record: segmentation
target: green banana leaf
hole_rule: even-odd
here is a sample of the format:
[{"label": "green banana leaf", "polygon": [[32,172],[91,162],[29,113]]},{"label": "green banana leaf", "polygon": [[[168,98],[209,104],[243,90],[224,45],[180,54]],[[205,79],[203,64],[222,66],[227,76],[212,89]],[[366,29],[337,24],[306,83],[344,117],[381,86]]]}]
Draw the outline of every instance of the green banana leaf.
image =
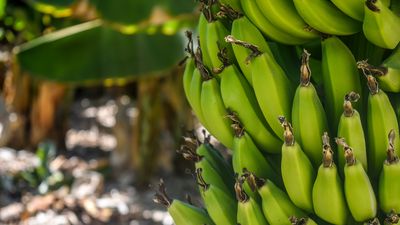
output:
[{"label": "green banana leaf", "polygon": [[68,7],[72,5],[75,1],[76,0],[28,0],[32,3],[34,3],[46,5],[50,5],[56,7]]},{"label": "green banana leaf", "polygon": [[6,4],[6,0],[0,0],[0,18],[1,20],[4,15],[5,13]]},{"label": "green banana leaf", "polygon": [[102,21],[96,20],[67,28],[41,37],[18,47],[15,50],[16,56],[22,70],[29,72],[33,76],[49,80],[68,82],[96,81],[108,78],[124,78],[128,77],[137,78],[150,75],[157,75],[164,71],[173,68],[184,56],[184,35],[178,32],[172,35],[168,35],[158,32],[150,34],[143,32],[139,32],[132,35],[125,35],[108,26],[105,26]]},{"label": "green banana leaf", "polygon": [[168,13],[172,16],[188,13],[192,13],[196,5],[196,2],[192,0],[111,0],[107,1],[101,0],[91,0],[91,3],[96,6],[96,8],[100,15],[100,17],[108,21],[109,21],[126,25],[132,25],[144,21],[149,18],[155,7],[159,7]]}]

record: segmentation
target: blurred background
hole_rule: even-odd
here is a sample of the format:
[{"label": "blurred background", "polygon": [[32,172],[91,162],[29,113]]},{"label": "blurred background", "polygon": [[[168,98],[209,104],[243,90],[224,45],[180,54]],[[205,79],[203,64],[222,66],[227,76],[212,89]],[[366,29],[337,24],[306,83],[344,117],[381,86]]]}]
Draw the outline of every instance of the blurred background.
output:
[{"label": "blurred background", "polygon": [[0,0],[0,224],[47,224],[51,225],[112,224],[142,225],[149,224],[173,224],[164,207],[155,204],[152,200],[158,180],[163,178],[172,196],[183,199],[186,192],[195,196],[196,186],[191,174],[191,163],[185,162],[176,152],[185,132],[197,128],[197,123],[190,110],[184,96],[181,82],[185,55],[184,49],[187,42],[184,31],[195,29],[198,13],[195,0]]}]

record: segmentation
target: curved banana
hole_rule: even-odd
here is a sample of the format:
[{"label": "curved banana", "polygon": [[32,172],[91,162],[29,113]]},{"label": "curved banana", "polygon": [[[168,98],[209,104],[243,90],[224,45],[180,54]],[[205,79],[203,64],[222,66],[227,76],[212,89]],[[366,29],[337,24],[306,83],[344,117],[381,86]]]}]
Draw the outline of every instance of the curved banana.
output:
[{"label": "curved banana", "polygon": [[214,136],[223,144],[228,148],[232,149],[233,139],[234,135],[232,130],[230,127],[230,121],[225,116],[229,114],[227,110],[222,99],[220,85],[215,77],[208,80],[203,81],[201,89],[201,98],[200,96],[201,104],[201,109],[203,113],[204,119],[207,126],[207,130]]},{"label": "curved banana", "polygon": [[[251,54],[247,57],[251,64],[252,74],[252,82],[255,95],[264,117],[275,134],[279,135],[281,127],[276,123],[276,119],[279,115],[290,116],[291,106],[293,94],[290,81],[281,67],[275,60],[272,54],[260,52],[257,46],[237,39],[231,35],[226,37],[226,41],[243,47],[251,50]],[[245,127],[247,123],[243,122]]]},{"label": "curved banana", "polygon": [[378,80],[381,89],[385,91],[392,92],[400,92],[400,47],[399,45],[388,58],[384,60],[380,66],[374,66],[369,64],[367,60],[357,62],[358,68],[362,70],[366,74],[374,75]]},{"label": "curved banana", "polygon": [[312,165],[310,161],[306,155],[302,150],[300,146],[295,140],[292,130],[291,125],[286,121],[284,117],[280,117],[279,119],[281,123],[284,128],[284,137],[285,141],[282,147],[282,158],[281,169],[283,182],[287,192],[290,198],[295,205],[300,208],[308,212],[313,212],[312,193],[312,187],[314,182],[315,176],[315,172]]},{"label": "curved banana", "polygon": [[389,142],[389,146],[387,150],[387,158],[383,164],[383,168],[380,175],[379,180],[379,201],[380,207],[384,212],[388,214],[394,212],[400,213],[400,184],[399,180],[400,174],[400,163],[399,158],[395,151],[394,146],[395,131],[391,130],[388,136]]},{"label": "curved banana", "polygon": [[237,214],[237,223],[241,225],[267,225],[268,223],[265,218],[263,214],[260,206],[254,199],[247,195],[243,188],[244,178],[240,177],[235,184],[235,187],[236,197],[238,201]]},{"label": "curved banana", "polygon": [[291,222],[287,219],[291,216],[302,217],[307,215],[292,203],[287,194],[275,185],[272,181],[263,179],[258,177],[253,173],[248,171],[245,175],[247,181],[253,190],[257,190],[262,200],[262,208],[265,216],[267,220],[270,224],[291,225]]},{"label": "curved banana", "polygon": [[363,23],[363,31],[366,38],[372,43],[380,47],[389,49],[393,49],[397,46],[400,41],[400,35],[398,35],[400,32],[400,17],[393,13],[388,7],[383,4],[382,0],[366,0],[364,8],[365,13]]},{"label": "curved banana", "polygon": [[322,0],[293,0],[295,6],[297,11],[304,20],[306,22],[313,28],[323,33],[335,35],[347,35],[354,34],[358,32],[362,29],[361,23],[358,21],[353,19],[342,12],[330,1]]},{"label": "curved banana", "polygon": [[[216,225],[237,225],[236,219],[237,215],[237,207],[238,205],[234,196],[228,194],[223,190],[212,184],[209,184],[205,182],[202,176],[202,169],[200,168],[196,170],[197,183],[200,187],[202,197],[206,208],[209,209],[209,215]],[[189,216],[187,220],[190,220]]]},{"label": "curved banana", "polygon": [[230,111],[236,113],[236,114],[243,126],[250,135],[258,147],[262,150],[271,153],[280,153],[280,149],[281,141],[270,130],[262,115],[260,108],[258,106],[256,98],[250,86],[241,73],[235,65],[229,65],[223,69],[219,76],[221,80],[221,93],[224,104]]},{"label": "curved banana", "polygon": [[[203,130],[204,140],[202,144],[198,137],[192,132],[189,137],[184,137],[184,143],[181,145],[180,152],[186,155],[185,159],[186,158],[194,160],[195,162],[201,160],[201,158],[205,158],[215,169],[218,174],[220,174],[223,180],[227,187],[233,187],[235,182],[234,177],[233,169],[232,168],[218,150],[214,148],[210,141],[211,137],[210,135],[206,135],[205,130]],[[194,151],[197,155],[193,154]]]},{"label": "curved banana", "polygon": [[[330,129],[335,133],[337,132],[338,123],[343,111],[343,97],[351,91],[358,93],[362,96],[361,87],[361,83],[354,56],[347,46],[338,38],[334,36],[332,36],[322,40],[322,66],[323,84],[325,96],[325,109],[328,116],[328,120],[332,121]],[[360,101],[358,104],[355,104],[355,108],[362,108]]]},{"label": "curved banana", "polygon": [[209,53],[206,49],[207,49],[207,34],[208,24],[208,20],[204,14],[203,12],[201,13],[200,13],[197,30],[198,30],[199,38],[199,45],[202,50],[202,56],[203,64],[209,67],[213,64],[211,64],[211,59]]},{"label": "curved banana", "polygon": [[302,63],[300,71],[300,84],[297,88],[293,102],[292,111],[292,121],[296,142],[300,144],[304,152],[308,157],[316,169],[320,165],[322,158],[321,150],[322,142],[321,137],[328,128],[326,115],[323,107],[316,90],[310,81],[311,75],[311,71],[309,65],[309,58],[310,54],[304,49],[302,56]]},{"label": "curved banana", "polygon": [[[294,45],[303,44],[311,40],[308,38],[304,38],[296,37],[286,32],[279,27],[271,23],[263,14],[260,10],[255,0],[241,0],[242,7],[245,14],[254,25],[265,35],[269,38],[275,41],[285,44]],[[317,38],[317,36],[314,37]]]},{"label": "curved banana", "polygon": [[232,64],[235,60],[234,54],[231,45],[225,42],[225,37],[231,33],[229,31],[220,20],[216,20],[209,23],[207,27],[207,37],[206,43],[207,47],[206,49],[210,57],[211,65],[209,65],[209,68],[212,68],[212,71],[218,70],[222,65],[222,64],[218,55],[222,51],[226,51],[227,59],[230,60],[229,64]]},{"label": "curved banana", "polygon": [[297,12],[292,0],[282,0],[278,1],[270,0],[255,0],[259,8],[262,13],[274,26],[278,27],[287,33],[295,37],[309,40],[314,39],[318,37],[317,33],[312,31],[307,24]]},{"label": "curved banana", "polygon": [[[233,21],[231,31],[231,35],[240,40],[242,40],[252,44],[258,47],[261,52],[266,52],[272,54],[267,42],[266,41],[263,36],[257,28],[248,20],[246,16],[242,16],[242,17]],[[252,69],[251,65],[248,60],[248,56],[251,54],[251,50],[242,47],[234,44],[232,47],[239,66],[243,74],[246,78],[250,85],[252,84],[252,79],[251,77],[252,73]]]},{"label": "curved banana", "polygon": [[191,99],[190,88],[193,76],[193,73],[195,69],[195,65],[194,60],[193,58],[188,58],[186,62],[185,69],[183,75],[183,87],[185,94],[186,97],[190,105],[192,106]]},{"label": "curved banana", "polygon": [[214,223],[208,214],[203,208],[199,208],[195,206],[181,201],[176,199],[172,199],[167,196],[165,186],[162,179],[159,185],[159,190],[155,195],[153,200],[157,203],[161,204],[167,207],[169,213],[173,219],[176,225],[201,225],[205,224],[210,225],[214,225]]},{"label": "curved banana", "polygon": [[399,129],[397,118],[393,108],[386,93],[379,89],[376,79],[372,75],[367,75],[367,82],[370,93],[368,97],[367,123],[368,157],[369,174],[370,174],[374,180],[379,175],[382,168],[382,164],[387,156],[383,150],[386,149],[389,144],[387,137],[387,135],[393,128],[396,136],[396,138],[393,143],[398,155],[400,146]]},{"label": "curved banana", "polygon": [[354,19],[362,22],[364,17],[364,1],[356,0],[349,0],[345,1],[339,0],[331,0],[332,3],[344,13]]},{"label": "curved banana", "polygon": [[345,198],[343,191],[343,185],[338,173],[337,168],[333,161],[333,152],[330,145],[329,140],[329,136],[324,132],[323,139],[323,158],[322,163],[318,170],[317,176],[313,188],[312,195],[315,214],[324,220],[332,224],[346,224],[348,215],[348,211]]},{"label": "curved banana", "polygon": [[[189,140],[186,140],[186,143],[182,145],[178,151],[185,159],[194,162],[196,170],[201,169],[202,171],[202,176],[207,184],[211,184],[223,190],[227,193],[233,194],[233,186],[230,186],[234,177],[231,177],[230,174],[221,173],[216,166],[212,164],[212,161],[205,157],[197,154],[196,145],[193,145],[193,142]],[[203,146],[201,145],[197,149]]]},{"label": "curved banana", "polygon": [[353,217],[356,221],[361,222],[366,221],[375,217],[377,213],[377,204],[375,194],[368,176],[365,171],[362,165],[354,156],[352,148],[348,146],[342,138],[337,138],[336,143],[344,147],[345,151],[346,164],[344,168],[344,189],[347,202],[350,211]]},{"label": "curved banana", "polygon": [[234,175],[233,171],[232,166],[228,164],[228,162],[221,154],[218,150],[214,148],[212,144],[210,142],[210,136],[206,137],[203,143],[196,149],[196,153],[201,156],[207,158],[220,174],[223,174],[224,180],[228,187],[233,187],[234,183]]},{"label": "curved banana", "polygon": [[[339,122],[338,131],[338,137],[343,137],[350,146],[352,146],[354,155],[357,160],[361,163],[365,171],[368,171],[367,152],[364,132],[362,122],[358,111],[353,108],[352,103],[358,101],[360,97],[357,93],[351,92],[346,94],[343,106],[344,110]],[[338,162],[340,174],[343,175],[343,169],[345,164],[344,152],[343,148],[339,146]]]},{"label": "curved banana", "polygon": [[196,68],[193,72],[192,78],[190,86],[189,93],[190,98],[188,98],[188,100],[190,104],[193,111],[197,117],[201,124],[202,124],[209,129],[205,117],[204,117],[201,105],[201,97],[203,81],[203,74],[202,76],[200,70]]},{"label": "curved banana", "polygon": [[233,150],[232,162],[235,173],[241,174],[244,168],[245,169],[249,170],[259,177],[267,178],[278,184],[283,184],[279,174],[275,171],[268,161],[265,158],[261,152],[254,143],[252,139],[245,130],[245,128],[241,128],[239,124],[236,124],[235,129],[236,134],[234,139]]}]

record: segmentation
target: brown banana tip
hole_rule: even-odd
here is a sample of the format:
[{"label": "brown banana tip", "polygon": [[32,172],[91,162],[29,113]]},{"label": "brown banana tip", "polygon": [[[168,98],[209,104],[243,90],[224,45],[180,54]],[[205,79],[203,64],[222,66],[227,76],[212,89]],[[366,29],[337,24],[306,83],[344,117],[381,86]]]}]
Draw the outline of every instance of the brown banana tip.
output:
[{"label": "brown banana tip", "polygon": [[238,177],[237,173],[236,175],[236,181],[234,187],[236,195],[237,200],[242,203],[244,203],[248,201],[249,199],[249,197],[245,192],[243,188],[244,178],[243,176]]},{"label": "brown banana tip", "polygon": [[161,204],[169,208],[173,201],[173,199],[169,198],[166,192],[166,188],[163,179],[160,179],[160,181],[158,185],[158,190],[156,190],[156,192],[153,198],[153,202]]},{"label": "brown banana tip", "polygon": [[201,169],[203,168],[197,168],[195,173],[196,177],[197,183],[203,190],[204,191],[205,191],[209,188],[209,184],[207,184],[202,175],[203,170]]},{"label": "brown banana tip", "polygon": [[309,59],[311,54],[305,49],[303,49],[303,52],[301,58],[300,77],[300,85],[303,86],[307,86],[310,84],[311,74],[311,70],[309,64]]}]

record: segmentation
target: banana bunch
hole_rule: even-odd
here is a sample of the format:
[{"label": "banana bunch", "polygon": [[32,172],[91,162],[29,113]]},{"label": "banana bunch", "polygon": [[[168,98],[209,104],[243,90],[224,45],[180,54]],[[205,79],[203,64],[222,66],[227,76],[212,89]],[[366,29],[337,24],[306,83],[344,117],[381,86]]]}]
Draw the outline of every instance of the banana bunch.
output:
[{"label": "banana bunch", "polygon": [[[153,200],[166,206],[176,224],[219,225],[230,225],[341,224],[345,225],[372,224],[400,224],[400,135],[400,0],[199,0],[201,12],[198,23],[198,39],[193,38],[191,32],[186,32],[189,40],[186,49],[188,53],[183,79],[183,85],[187,99],[199,121],[207,131],[202,139],[192,134],[184,138],[184,142],[178,152],[194,163],[194,172],[203,204],[199,206],[168,198],[162,181]],[[222,155],[210,142],[210,134],[228,149],[228,155]]]}]

